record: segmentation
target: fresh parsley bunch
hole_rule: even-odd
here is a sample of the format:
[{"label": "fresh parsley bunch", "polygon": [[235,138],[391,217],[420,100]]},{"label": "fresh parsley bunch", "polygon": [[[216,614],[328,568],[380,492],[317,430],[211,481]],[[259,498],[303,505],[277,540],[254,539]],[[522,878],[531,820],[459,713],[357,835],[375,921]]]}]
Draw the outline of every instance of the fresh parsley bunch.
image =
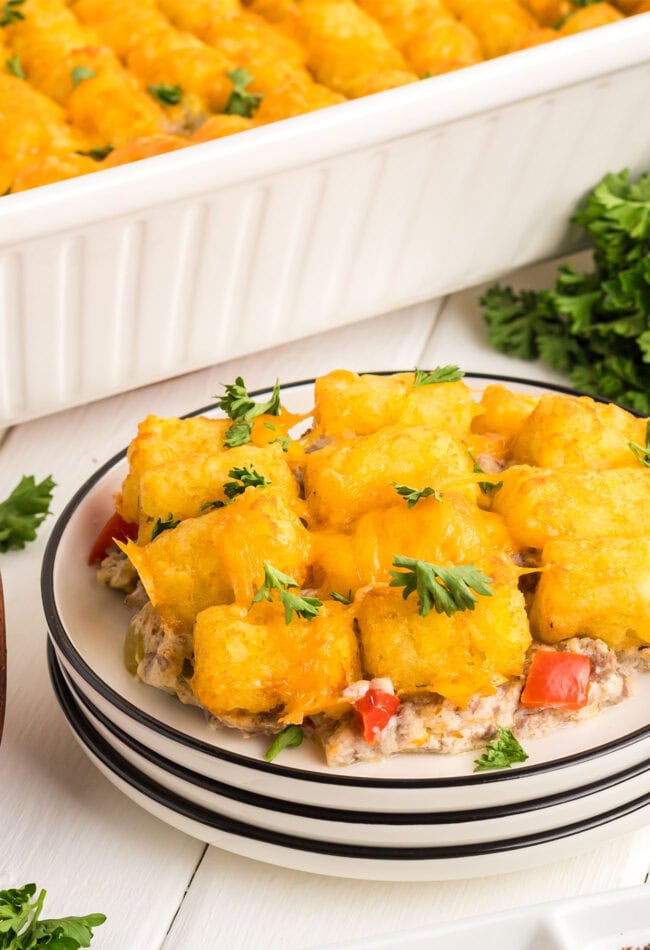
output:
[{"label": "fresh parsley bunch", "polygon": [[650,171],[632,183],[628,170],[615,174],[609,174],[596,186],[572,220],[583,227],[594,245],[593,272],[580,274],[569,264],[560,266],[554,290],[512,292],[511,287],[492,286],[481,299],[491,344],[503,352],[526,359],[542,358],[554,368],[567,374],[577,389],[621,402],[644,415],[650,415]]},{"label": "fresh parsley bunch", "polygon": [[89,947],[92,940],[94,928],[104,923],[107,918],[102,914],[92,914],[82,917],[68,917],[57,919],[39,919],[46,893],[43,889],[36,896],[36,885],[32,883],[19,888],[0,890],[0,950],[39,950],[46,947],[50,950],[77,950]]},{"label": "fresh parsley bunch", "polygon": [[27,543],[35,539],[38,527],[50,512],[53,491],[55,483],[50,475],[37,484],[34,476],[24,476],[7,498],[0,502],[0,553],[4,553],[11,549],[23,549]]}]

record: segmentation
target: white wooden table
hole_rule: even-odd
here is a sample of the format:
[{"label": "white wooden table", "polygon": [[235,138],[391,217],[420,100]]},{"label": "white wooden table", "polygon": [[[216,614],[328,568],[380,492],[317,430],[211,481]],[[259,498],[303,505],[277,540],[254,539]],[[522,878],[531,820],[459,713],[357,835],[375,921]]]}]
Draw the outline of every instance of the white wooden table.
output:
[{"label": "white wooden table", "polygon": [[[546,900],[610,890],[645,882],[650,864],[650,829],[615,840],[592,853],[533,871],[477,880],[422,884],[390,884],[342,880],[290,872],[227,854],[171,829],[134,805],[107,782],[83,755],[69,731],[50,688],[45,659],[46,627],[40,603],[39,576],[42,554],[53,519],[47,519],[35,544],[0,557],[6,600],[8,631],[8,700],[5,733],[0,752],[0,889],[33,881],[47,889],[46,916],[102,911],[109,921],[98,930],[92,948],[123,950],[227,950],[312,948]],[[5,497],[22,474],[53,475],[57,483],[54,511],[57,515],[76,488],[99,464],[129,442],[138,420],[148,413],[181,414],[210,402],[222,384],[241,374],[251,388],[321,373],[340,366],[361,370],[411,368],[457,363],[467,370],[500,372],[540,379],[556,379],[544,366],[508,359],[489,349],[476,303],[477,289],[429,303],[15,427],[5,434],[0,449],[0,498]],[[548,264],[517,276],[526,286],[547,281],[554,269]]]}]

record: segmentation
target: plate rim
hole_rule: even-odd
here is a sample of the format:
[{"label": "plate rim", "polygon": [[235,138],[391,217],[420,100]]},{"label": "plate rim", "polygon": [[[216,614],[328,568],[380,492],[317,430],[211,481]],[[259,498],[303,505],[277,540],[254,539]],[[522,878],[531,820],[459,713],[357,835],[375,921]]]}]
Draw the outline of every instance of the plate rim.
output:
[{"label": "plate rim", "polygon": [[567,790],[506,805],[490,806],[452,811],[402,812],[367,811],[314,805],[267,795],[227,783],[213,777],[199,773],[151,749],[131,736],[115,723],[86,696],[59,662],[52,642],[47,643],[48,664],[55,666],[80,713],[85,718],[84,710],[97,719],[112,735],[136,754],[162,770],[179,779],[214,794],[265,810],[300,816],[305,818],[349,824],[363,824],[387,826],[465,824],[529,813],[583,799],[594,793],[603,791],[650,771],[650,760],[643,760],[616,773]]},{"label": "plate rim", "polygon": [[[50,637],[80,677],[113,706],[141,725],[170,740],[207,755],[245,768],[314,783],[361,788],[388,789],[455,788],[486,785],[543,774],[570,767],[617,751],[650,737],[650,723],[612,741],[550,761],[529,765],[520,765],[502,772],[483,772],[466,776],[411,779],[364,777],[318,772],[251,758],[219,747],[191,736],[161,721],[124,698],[107,684],[85,661],[68,636],[58,611],[54,589],[54,569],[59,543],[73,515],[90,490],[128,454],[126,447],[113,455],[82,483],[57,518],[47,542],[43,557],[40,580],[42,604]],[[600,403],[617,405],[641,419],[642,414],[619,403],[556,383],[495,373],[485,373],[466,370],[463,377],[486,381],[529,386],[573,396],[586,396]],[[280,384],[280,392],[315,384],[315,377]],[[185,414],[179,418],[191,418],[219,409],[216,401]],[[387,376],[413,370],[379,370],[365,372],[359,375]],[[268,386],[249,392],[252,398],[272,392]]]},{"label": "plate rim", "polygon": [[237,836],[259,841],[292,850],[343,858],[369,860],[409,862],[462,859],[497,854],[540,846],[598,828],[650,806],[650,792],[598,815],[549,830],[521,836],[474,844],[418,847],[406,846],[399,847],[359,845],[293,835],[255,826],[188,801],[176,793],[164,788],[121,757],[103,738],[83,715],[60,679],[54,666],[47,663],[51,681],[56,698],[69,726],[83,746],[102,762],[103,766],[147,798],[199,824]]}]

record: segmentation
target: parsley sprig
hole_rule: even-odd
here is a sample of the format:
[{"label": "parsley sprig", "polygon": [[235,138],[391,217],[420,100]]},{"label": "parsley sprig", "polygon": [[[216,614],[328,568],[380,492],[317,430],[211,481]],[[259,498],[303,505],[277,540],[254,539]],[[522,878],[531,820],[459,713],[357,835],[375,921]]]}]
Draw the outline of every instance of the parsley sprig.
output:
[{"label": "parsley sprig", "polygon": [[232,384],[224,384],[224,395],[217,399],[217,408],[221,409],[236,423],[228,429],[224,438],[224,446],[229,447],[236,447],[250,442],[252,430],[252,420],[263,414],[274,415],[279,415],[281,410],[279,381],[277,379],[270,398],[267,402],[257,403],[249,396],[244,379],[239,375]]},{"label": "parsley sprig", "polygon": [[54,482],[50,475],[37,484],[33,476],[23,476],[18,484],[4,501],[0,502],[0,553],[4,553],[11,549],[23,549],[27,543],[35,539],[37,529],[50,512]]},{"label": "parsley sprig", "polygon": [[437,502],[442,502],[442,496],[438,491],[431,487],[427,486],[420,490],[405,485],[401,485],[393,482],[391,484],[397,493],[407,501],[407,507],[410,509],[415,506],[420,499],[433,496]]},{"label": "parsley sprig", "polygon": [[160,518],[156,519],[152,532],[150,541],[152,541],[162,533],[167,530],[172,530],[180,524],[180,519],[175,520],[171,512],[170,512],[167,519],[164,520]]},{"label": "parsley sprig", "polygon": [[226,103],[224,110],[225,114],[233,114],[248,118],[252,117],[259,107],[264,95],[260,93],[251,93],[247,91],[247,87],[255,80],[246,68],[237,68],[226,73],[233,85],[233,89]]},{"label": "parsley sprig", "polygon": [[438,613],[445,613],[448,617],[460,610],[474,610],[478,599],[474,593],[491,597],[492,592],[487,585],[493,580],[470,564],[447,568],[422,560],[396,555],[392,564],[403,571],[391,571],[390,587],[404,587],[403,598],[407,599],[412,593],[417,592],[419,604],[419,614],[424,617],[433,609]]},{"label": "parsley sprig", "polygon": [[264,562],[264,582],[253,599],[251,606],[264,599],[273,602],[272,590],[276,589],[280,592],[279,598],[285,609],[285,624],[291,623],[294,614],[311,622],[319,613],[322,603],[317,597],[304,597],[291,593],[290,588],[299,588],[298,584],[292,577],[277,570],[268,562]]},{"label": "parsley sprig", "polygon": [[6,69],[17,78],[22,80],[26,80],[26,75],[22,67],[20,57],[16,54],[7,59],[5,62]]},{"label": "parsley sprig", "polygon": [[650,468],[650,419],[646,424],[645,447],[631,441],[628,443],[629,447],[639,462],[644,466]]},{"label": "parsley sprig", "polygon": [[245,492],[247,488],[254,487],[263,487],[271,484],[271,481],[251,467],[243,466],[245,467],[234,467],[228,473],[228,477],[234,480],[224,484],[223,490],[227,500],[210,501],[205,503],[201,506],[201,510],[206,510],[210,508],[219,508],[224,507],[232,503],[237,497]]},{"label": "parsley sprig", "polygon": [[498,727],[498,737],[490,741],[487,745],[486,751],[475,762],[474,772],[484,771],[511,767],[513,763],[526,761],[529,757],[513,734],[510,729]]},{"label": "parsley sprig", "polygon": [[588,273],[578,273],[569,263],[559,267],[553,290],[513,292],[512,288],[495,284],[480,299],[490,341],[497,350],[525,359],[540,358],[561,372],[568,374],[574,386],[583,391],[621,402],[645,415],[650,415],[650,172],[633,183],[627,170],[617,174],[609,174],[596,186],[572,220],[583,227],[593,246],[593,269]]},{"label": "parsley sprig", "polygon": [[96,72],[92,69],[83,65],[80,65],[73,68],[70,75],[71,75],[72,86],[73,90],[77,88],[80,83],[96,76]]},{"label": "parsley sprig", "polygon": [[147,91],[163,105],[176,105],[180,103],[183,96],[183,92],[180,86],[161,83],[159,84],[151,84],[147,86]]},{"label": "parsley sprig", "polygon": [[76,154],[89,157],[98,162],[102,161],[114,150],[114,146],[109,143],[104,146],[100,146],[85,150],[77,150]]},{"label": "parsley sprig", "polygon": [[341,594],[335,591],[330,594],[331,599],[344,605],[350,605],[352,602],[352,591],[351,588],[348,592],[347,596]]},{"label": "parsley sprig", "polygon": [[102,914],[91,914],[81,917],[67,917],[56,919],[40,919],[46,891],[42,889],[36,897],[36,885],[31,883],[18,888],[0,890],[0,947],[10,950],[35,950],[44,946],[52,950],[77,950],[89,947],[93,937],[93,928],[105,923],[106,917]]},{"label": "parsley sprig", "polygon": [[239,375],[233,384],[224,384],[225,393],[217,400],[217,407],[222,410],[233,420],[249,422],[262,414],[279,415],[281,410],[279,381],[276,380],[271,397],[267,402],[257,403],[249,396],[244,379]]},{"label": "parsley sprig", "polygon": [[[478,483],[481,490],[484,494],[488,494],[493,491],[497,490],[503,486],[503,482],[501,481],[494,483],[485,481]],[[471,451],[467,449],[467,453],[473,464],[473,472],[476,474],[487,474],[483,468],[479,464]]]},{"label": "parsley sprig", "polygon": [[265,754],[265,758],[269,762],[273,761],[284,749],[298,747],[302,744],[303,738],[303,729],[298,725],[288,725],[283,731],[276,735],[271,745]]},{"label": "parsley sprig", "polygon": [[18,21],[25,20],[25,14],[19,9],[25,2],[25,0],[8,0],[2,5],[0,15],[0,26],[4,27]]},{"label": "parsley sprig", "polygon": [[413,386],[416,387],[433,384],[448,382],[458,381],[464,376],[464,372],[460,370],[458,366],[454,365],[445,365],[437,368],[430,372],[420,370],[416,368]]}]

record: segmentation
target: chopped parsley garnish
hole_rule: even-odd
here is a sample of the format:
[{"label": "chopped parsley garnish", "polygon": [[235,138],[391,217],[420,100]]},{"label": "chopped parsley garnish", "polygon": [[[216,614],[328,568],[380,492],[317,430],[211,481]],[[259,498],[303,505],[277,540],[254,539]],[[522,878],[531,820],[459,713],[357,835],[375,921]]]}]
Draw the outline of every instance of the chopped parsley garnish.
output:
[{"label": "chopped parsley garnish", "polygon": [[429,486],[420,490],[404,485],[400,485],[393,482],[391,483],[395,491],[407,501],[409,510],[415,506],[420,499],[433,496],[437,502],[442,502],[442,497],[438,491]]},{"label": "chopped parsley garnish", "polygon": [[643,447],[634,442],[628,442],[629,447],[639,462],[644,466],[650,468],[650,419],[646,424],[645,447]]},{"label": "chopped parsley garnish", "polygon": [[317,597],[304,597],[291,593],[289,588],[299,588],[298,583],[291,577],[274,568],[269,562],[264,562],[264,582],[253,599],[251,606],[264,599],[272,602],[272,590],[276,589],[280,592],[279,598],[285,609],[285,621],[287,625],[293,620],[293,613],[311,622],[319,613],[322,603]]},{"label": "chopped parsley garnish", "polygon": [[16,54],[5,61],[6,69],[17,78],[24,80],[27,78],[22,67],[20,57]]},{"label": "chopped parsley garnish", "polygon": [[224,384],[225,394],[217,399],[217,408],[222,409],[232,420],[250,422],[255,418],[263,414],[274,415],[279,415],[281,410],[279,381],[276,380],[271,397],[267,402],[257,403],[249,397],[243,378],[239,375],[233,384]]},{"label": "chopped parsley garnish", "polygon": [[151,84],[147,86],[147,91],[163,105],[176,105],[181,102],[183,95],[182,88],[178,85],[172,85],[161,83],[159,84]]},{"label": "chopped parsley garnish", "polygon": [[349,605],[352,601],[352,592],[350,588],[347,597],[335,591],[331,593],[331,599],[340,603],[344,605]]},{"label": "chopped parsley garnish", "polygon": [[297,725],[289,725],[283,731],[276,735],[271,745],[265,754],[265,758],[269,762],[273,761],[284,749],[298,747],[302,744],[303,738],[303,731],[301,727]]},{"label": "chopped parsley garnish", "polygon": [[558,269],[554,288],[538,291],[526,290],[516,293],[509,287],[494,284],[481,299],[490,343],[499,351],[526,359],[540,358],[567,376],[578,390],[621,402],[646,416],[650,415],[650,172],[633,183],[626,169],[618,174],[609,174],[596,186],[572,220],[583,227],[593,246],[593,263],[588,273],[580,273],[567,263]]},{"label": "chopped parsley garnish", "polygon": [[72,86],[73,90],[82,82],[96,76],[96,72],[92,69],[82,65],[74,67],[71,73]]},{"label": "chopped parsley garnish", "polygon": [[252,423],[244,421],[235,424],[228,429],[225,434],[223,444],[227,447],[234,448],[251,442]]},{"label": "chopped parsley garnish", "polygon": [[233,499],[238,495],[243,493],[248,487],[262,487],[271,484],[270,480],[256,471],[253,467],[250,468],[246,467],[235,467],[229,471],[228,476],[235,481],[228,482],[224,486],[224,492],[227,498]]},{"label": "chopped parsley garnish", "polygon": [[487,745],[486,751],[475,762],[474,772],[484,771],[511,767],[513,763],[526,761],[529,757],[513,734],[510,729],[498,727],[498,737],[490,741]]},{"label": "chopped parsley garnish", "polygon": [[284,452],[288,452],[291,441],[290,436],[285,436],[283,437],[279,437],[273,440],[268,444],[279,444]]},{"label": "chopped parsley garnish", "polygon": [[255,80],[246,68],[237,68],[226,73],[234,86],[224,108],[225,114],[233,114],[248,118],[252,117],[259,107],[264,95],[259,93],[246,92],[246,88]]},{"label": "chopped parsley garnish", "polygon": [[216,509],[224,507],[230,504],[249,487],[262,487],[271,484],[270,480],[256,471],[254,468],[242,467],[235,467],[228,472],[228,476],[234,480],[224,484],[224,493],[227,499],[226,501],[221,500],[209,501],[205,503],[201,506],[201,511],[207,510],[211,508]]},{"label": "chopped parsley garnish", "polygon": [[26,0],[6,0],[6,2],[2,5],[0,15],[0,26],[4,27],[18,21],[25,20],[25,16],[18,8],[24,4]]},{"label": "chopped parsley garnish", "polygon": [[448,617],[460,610],[474,610],[478,599],[474,593],[491,597],[492,592],[487,585],[493,581],[472,565],[463,565],[447,568],[426,561],[398,555],[393,558],[393,566],[406,569],[402,571],[391,571],[390,587],[404,587],[403,598],[407,599],[410,594],[417,592],[419,604],[419,614],[424,617],[434,608],[437,613],[445,613]]},{"label": "chopped parsley garnish", "polygon": [[423,371],[416,368],[413,386],[416,387],[433,384],[448,382],[458,381],[464,376],[464,372],[460,370],[458,366],[452,365],[448,365],[439,367],[430,372]]},{"label": "chopped parsley garnish", "polygon": [[36,898],[36,885],[32,883],[19,887],[0,891],[0,945],[8,950],[35,950],[42,947],[49,947],[53,950],[77,950],[89,947],[93,937],[93,928],[105,923],[106,917],[102,914],[91,914],[81,917],[67,917],[56,919],[39,919],[47,891],[42,889]]},{"label": "chopped parsley garnish", "polygon": [[[486,481],[478,483],[481,490],[485,495],[500,488],[503,486],[503,482],[492,483]],[[473,464],[473,472],[477,474],[487,474],[483,468],[479,464],[470,450],[466,451]]]},{"label": "chopped parsley garnish", "polygon": [[54,482],[50,475],[37,484],[33,476],[23,476],[18,484],[4,501],[0,502],[0,553],[4,553],[11,549],[23,549],[27,543],[36,539],[37,529],[50,512]]},{"label": "chopped parsley garnish", "polygon": [[88,150],[78,150],[76,154],[89,157],[96,161],[102,161],[114,150],[114,146],[110,144],[106,144],[105,146],[92,148]]},{"label": "chopped parsley garnish", "polygon": [[164,520],[157,518],[153,528],[150,541],[152,541],[159,536],[163,531],[175,529],[180,522],[180,519],[176,520],[173,517],[172,513],[170,512],[167,519]]}]

